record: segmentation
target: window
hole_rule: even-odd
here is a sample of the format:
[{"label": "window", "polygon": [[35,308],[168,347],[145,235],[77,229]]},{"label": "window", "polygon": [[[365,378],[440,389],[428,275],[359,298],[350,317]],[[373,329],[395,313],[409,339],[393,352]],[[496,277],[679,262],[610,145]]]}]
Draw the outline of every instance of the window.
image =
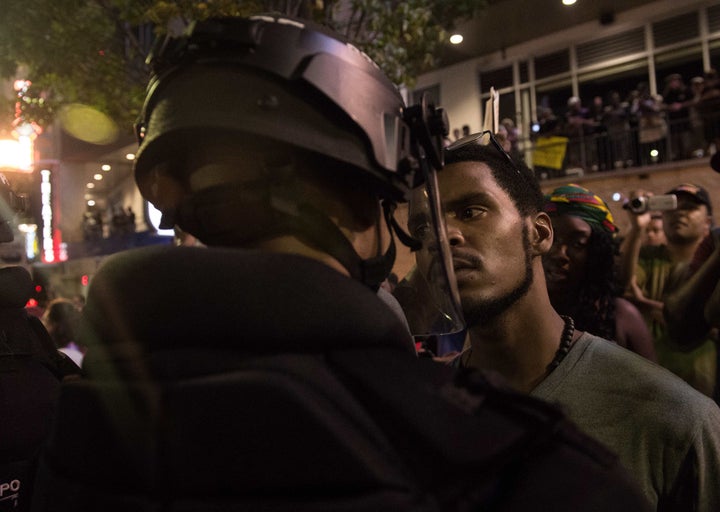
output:
[{"label": "window", "polygon": [[699,37],[699,25],[698,12],[692,12],[657,22],[652,25],[654,44],[656,48],[667,46]]},{"label": "window", "polygon": [[538,109],[542,107],[550,108],[557,117],[563,118],[567,108],[568,99],[572,96],[572,88],[570,80],[566,80],[558,81],[542,85],[536,88],[536,102]]},{"label": "window", "polygon": [[643,28],[638,28],[630,31],[578,45],[576,50],[578,67],[581,68],[609,60],[613,58],[621,57],[641,52],[645,50],[644,37],[644,32]]},{"label": "window", "polygon": [[690,81],[693,77],[703,75],[703,71],[702,49],[700,45],[692,45],[692,46],[665,52],[655,55],[655,61],[657,90],[659,94],[663,94],[666,79],[670,74],[679,73],[682,77],[685,85],[689,85]]},{"label": "window", "polygon": [[564,50],[535,58],[535,78],[538,80],[560,74],[569,72],[570,66],[569,50]]},{"label": "window", "polygon": [[617,91],[623,99],[627,98],[630,92],[634,90],[640,82],[648,82],[649,76],[647,59],[640,59],[623,64],[601,69],[591,72],[583,73],[578,76],[580,96],[584,104],[588,103],[596,96],[601,96],[606,103],[610,92]]},{"label": "window", "polygon": [[499,69],[487,72],[482,72],[480,75],[481,94],[486,94],[490,92],[490,88],[493,87],[497,90],[508,87],[512,87],[513,83],[513,73],[512,66],[508,66]]}]

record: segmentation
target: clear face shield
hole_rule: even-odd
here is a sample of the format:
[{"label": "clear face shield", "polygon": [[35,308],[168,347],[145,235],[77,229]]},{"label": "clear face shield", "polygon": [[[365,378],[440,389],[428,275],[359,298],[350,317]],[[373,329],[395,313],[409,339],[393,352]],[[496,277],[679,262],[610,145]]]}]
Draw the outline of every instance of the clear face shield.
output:
[{"label": "clear face shield", "polygon": [[[438,186],[436,173],[433,171],[428,173],[424,186],[415,188],[409,202],[408,213],[408,230],[411,236],[422,245],[415,251],[416,265],[398,285],[395,293],[406,314],[413,336],[426,336],[457,333],[465,328],[446,227],[446,215],[443,210]],[[483,131],[460,139],[443,149],[447,154],[468,145],[492,145],[504,157],[520,177],[521,175],[511,158],[491,131]]]},{"label": "clear face shield", "polygon": [[[408,207],[408,230],[415,243],[414,251],[416,263],[412,269],[396,286],[394,295],[404,310],[412,335],[418,337],[458,333],[465,327],[452,261],[445,221],[440,199],[436,172],[442,168],[443,142],[442,137],[422,137],[423,131],[418,129],[422,135],[418,137],[420,170],[423,174],[423,185],[413,188]],[[425,119],[415,123],[415,129],[434,124]],[[426,110],[424,103],[420,109]]]},{"label": "clear face shield", "polygon": [[423,186],[414,189],[408,207],[408,228],[410,235],[422,245],[415,253],[416,264],[395,289],[395,295],[403,308],[412,334],[418,337],[458,333],[465,328],[452,262],[446,228],[437,187],[437,176],[433,171]]}]

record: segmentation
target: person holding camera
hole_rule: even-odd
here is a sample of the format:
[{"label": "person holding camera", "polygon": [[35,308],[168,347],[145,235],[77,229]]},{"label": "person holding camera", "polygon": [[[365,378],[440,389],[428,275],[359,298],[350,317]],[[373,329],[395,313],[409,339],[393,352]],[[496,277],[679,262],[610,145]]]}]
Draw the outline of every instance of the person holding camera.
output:
[{"label": "person holding camera", "polygon": [[[665,299],[664,314],[667,325],[668,332],[672,340],[685,350],[692,350],[705,343],[709,337],[714,340],[716,352],[718,348],[718,328],[720,328],[720,228],[715,228],[703,240],[696,251],[688,267],[684,282]],[[720,404],[720,378],[716,368],[716,379],[713,397]]]},{"label": "person holding camera", "polygon": [[[663,211],[663,227],[667,241],[666,245],[641,247],[643,234],[651,219],[651,212],[628,208],[631,227],[621,249],[621,266],[622,284],[626,292],[626,297],[638,306],[650,328],[653,336],[659,364],[669,369],[707,396],[713,397],[717,371],[716,348],[712,340],[706,338],[699,344],[696,339],[690,347],[682,338],[685,334],[673,337],[669,331],[664,314],[666,299],[685,282],[687,269],[697,249],[710,230],[712,207],[707,190],[695,184],[683,183],[666,193],[677,197],[677,207]],[[643,193],[634,193],[632,198],[641,197]]]}]

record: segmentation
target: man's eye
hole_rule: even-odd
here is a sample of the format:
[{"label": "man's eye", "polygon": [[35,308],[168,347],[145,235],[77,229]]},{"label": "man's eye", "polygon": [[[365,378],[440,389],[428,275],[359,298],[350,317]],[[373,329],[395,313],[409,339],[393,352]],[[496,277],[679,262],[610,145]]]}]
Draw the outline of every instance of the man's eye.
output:
[{"label": "man's eye", "polygon": [[467,207],[462,209],[458,213],[458,218],[463,220],[467,220],[475,218],[485,213],[484,209],[480,207]]},{"label": "man's eye", "polygon": [[424,240],[430,233],[430,218],[426,215],[412,215],[408,224],[408,231],[410,231],[410,236],[417,240]]},{"label": "man's eye", "polygon": [[425,240],[430,234],[430,225],[428,221],[423,223],[418,223],[414,224],[409,228],[411,236],[417,240]]}]

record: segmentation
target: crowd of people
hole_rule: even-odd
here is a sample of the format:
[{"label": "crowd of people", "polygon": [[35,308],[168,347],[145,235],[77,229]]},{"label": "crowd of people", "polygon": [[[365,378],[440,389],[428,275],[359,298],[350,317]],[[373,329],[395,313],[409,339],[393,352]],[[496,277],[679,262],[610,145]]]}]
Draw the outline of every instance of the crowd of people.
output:
[{"label": "crowd of people", "polygon": [[97,241],[107,237],[115,238],[128,236],[136,232],[136,216],[131,206],[125,207],[116,206],[109,212],[104,212],[94,207],[88,209],[83,216],[83,233],[85,241]]},{"label": "crowd of people", "polygon": [[[511,148],[513,125],[505,121],[500,141],[492,133],[468,134],[446,145],[448,125],[441,108],[426,104],[406,106],[396,88],[367,57],[337,35],[298,19],[263,16],[207,20],[193,25],[186,33],[169,35],[151,59],[153,75],[139,123],[134,175],[139,190],[184,237],[183,244],[132,249],[108,258],[94,276],[83,309],[63,298],[48,305],[41,327],[22,308],[26,279],[1,289],[18,294],[2,303],[22,326],[33,325],[26,349],[0,352],[0,377],[11,376],[14,392],[25,389],[22,412],[1,401],[6,445],[34,427],[22,450],[0,451],[0,505],[23,511],[172,510],[368,511],[387,510],[720,511],[720,411],[718,407],[717,334],[720,305],[720,235],[712,226],[712,201],[704,188],[684,182],[666,193],[676,198],[676,207],[662,212],[627,210],[633,228],[621,234],[605,199],[571,182],[543,195],[537,176]],[[464,346],[443,358],[418,357],[417,340],[449,336]],[[397,240],[413,248],[417,265],[406,277],[392,275]],[[37,359],[44,391],[7,369]],[[397,204],[409,203],[406,227],[393,218]],[[648,228],[660,218],[664,240]]]},{"label": "crowd of people", "polygon": [[539,105],[537,113],[537,122],[529,139],[535,144],[547,137],[561,137],[568,140],[562,144],[565,151],[562,167],[533,166],[537,173],[549,177],[559,177],[569,169],[580,168],[586,171],[605,171],[706,156],[720,149],[720,81],[714,69],[688,80],[679,73],[669,74],[658,88],[660,94],[652,94],[647,82],[643,82],[631,91],[610,90],[606,96],[596,96],[589,100],[575,96],[568,98],[566,110],[556,112],[546,105]]}]

